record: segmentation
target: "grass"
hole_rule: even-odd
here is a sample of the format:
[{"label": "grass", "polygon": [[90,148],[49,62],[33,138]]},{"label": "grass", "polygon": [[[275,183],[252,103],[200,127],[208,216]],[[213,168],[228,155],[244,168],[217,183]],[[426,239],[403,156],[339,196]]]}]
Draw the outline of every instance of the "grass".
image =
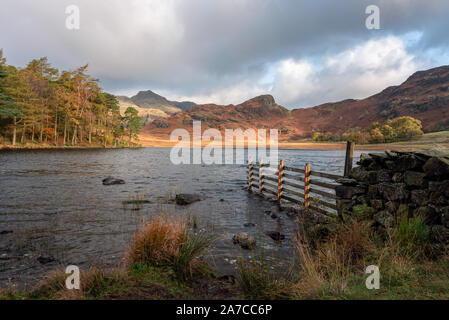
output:
[{"label": "grass", "polygon": [[192,231],[187,220],[179,217],[157,216],[148,223],[144,222],[142,227],[136,234],[126,253],[126,262],[123,267],[111,269],[93,267],[80,273],[80,290],[67,290],[65,284],[67,276],[64,270],[57,270],[51,273],[30,291],[26,292],[9,289],[0,291],[0,300],[23,299],[119,299],[123,298],[144,299],[194,299],[198,293],[192,287],[196,277],[213,278],[214,273],[207,263],[201,260],[201,256],[216,239],[215,235],[203,230]]},{"label": "grass", "polygon": [[[51,273],[32,290],[25,292],[9,289],[0,292],[0,299],[193,299],[218,298],[277,299],[449,299],[449,256],[448,251],[434,250],[429,240],[430,230],[424,218],[403,216],[397,220],[395,226],[384,233],[378,233],[371,221],[349,220],[339,225],[336,231],[320,240],[310,239],[304,234],[298,234],[296,240],[297,261],[287,270],[275,269],[268,264],[263,249],[259,252],[253,251],[253,259],[238,259],[236,277],[238,289],[233,288],[223,297],[223,283],[214,278],[213,270],[200,258],[217,237],[197,227],[197,222],[179,217],[159,216],[143,224],[126,252],[126,262],[121,268],[109,269],[91,267],[81,272],[81,290],[66,290],[65,285],[66,274],[61,270]],[[380,290],[368,290],[365,285],[366,278],[365,269],[371,265],[378,266],[380,271]]]},{"label": "grass", "polygon": [[[248,261],[239,262],[239,283],[246,298],[293,299],[449,299],[449,255],[445,251],[436,255],[429,242],[429,228],[422,217],[417,216],[412,218],[402,217],[392,229],[388,230],[386,239],[374,232],[370,221],[351,221],[341,224],[335,233],[318,242],[310,241],[303,235],[297,235],[298,272],[294,277],[289,273],[272,275],[263,265]],[[380,290],[367,290],[365,283],[368,274],[364,274],[367,266],[376,265],[380,270]]]},{"label": "grass", "polygon": [[171,267],[178,277],[183,280],[198,274],[204,275],[212,272],[210,268],[202,261],[198,257],[216,240],[216,236],[204,230],[192,230],[186,220],[181,218],[162,216],[158,216],[148,224],[144,222],[142,229],[136,233],[135,238],[128,250],[125,259],[128,266],[136,264],[142,264],[157,267]]}]

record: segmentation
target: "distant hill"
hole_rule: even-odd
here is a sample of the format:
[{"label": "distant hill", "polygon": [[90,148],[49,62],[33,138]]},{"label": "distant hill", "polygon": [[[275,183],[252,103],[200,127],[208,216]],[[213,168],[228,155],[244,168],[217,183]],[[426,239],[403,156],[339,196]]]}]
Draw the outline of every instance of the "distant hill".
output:
[{"label": "distant hill", "polygon": [[125,96],[117,96],[122,110],[130,106],[134,107],[140,111],[138,112],[142,115],[150,114],[157,117],[161,117],[165,118],[172,114],[185,110],[194,105],[195,103],[186,101],[182,102],[174,101],[169,101],[164,97],[157,94],[150,90],[145,91],[141,91],[136,95],[130,98]]},{"label": "distant hill", "polygon": [[272,96],[265,95],[251,99],[238,105],[223,106],[212,104],[195,105],[184,111],[171,115],[166,119],[149,124],[143,129],[147,133],[167,137],[174,128],[185,128],[190,131],[192,120],[201,120],[204,129],[215,128],[222,130],[229,128],[276,128],[280,130],[280,140],[294,140],[309,136],[316,131],[333,133],[344,132],[349,129],[366,128],[376,121],[381,122],[401,116],[411,116],[422,121],[424,131],[428,132],[449,129],[449,65],[436,68],[417,72],[410,77],[401,85],[387,88],[381,92],[365,99],[357,100],[351,99],[333,103],[328,103],[309,108],[288,110],[277,104]]}]

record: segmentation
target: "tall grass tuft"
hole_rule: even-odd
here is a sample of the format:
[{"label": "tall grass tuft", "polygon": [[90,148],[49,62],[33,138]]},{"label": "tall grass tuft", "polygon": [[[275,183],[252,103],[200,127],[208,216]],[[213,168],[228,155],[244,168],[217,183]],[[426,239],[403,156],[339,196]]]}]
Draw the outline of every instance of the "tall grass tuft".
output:
[{"label": "tall grass tuft", "polygon": [[31,298],[35,297],[40,298],[73,300],[92,299],[102,298],[102,296],[117,287],[126,284],[128,277],[126,272],[119,269],[115,269],[106,271],[102,268],[92,267],[87,270],[81,270],[80,275],[80,290],[67,290],[65,284],[67,274],[62,270],[57,270],[51,273],[37,285],[30,295]]},{"label": "tall grass tuft", "polygon": [[128,250],[125,258],[127,265],[131,267],[136,264],[141,264],[158,267],[169,267],[173,269],[180,279],[184,279],[197,273],[204,273],[206,269],[206,264],[199,259],[199,258],[205,251],[216,239],[215,235],[206,231],[202,230],[195,232],[188,227],[188,221],[184,218],[165,216],[157,216],[148,223],[144,222],[142,228],[136,233],[135,238]]},{"label": "tall grass tuft", "polygon": [[409,257],[413,258],[417,258],[421,257],[426,254],[429,250],[430,228],[426,223],[426,219],[422,216],[419,215],[414,217],[409,218],[407,215],[404,215],[400,218],[397,229],[394,235],[394,239]]},{"label": "tall grass tuft", "polygon": [[278,299],[285,298],[284,289],[290,280],[290,275],[279,270],[271,269],[269,265],[266,264],[264,251],[256,254],[254,258],[249,260],[245,259],[238,259],[237,264],[237,275],[236,279],[246,298],[251,299]]},{"label": "tall grass tuft", "polygon": [[340,295],[345,293],[349,279],[354,268],[363,264],[366,257],[374,253],[375,248],[370,239],[369,223],[353,220],[348,225],[342,224],[336,232],[336,233],[321,243],[316,244],[316,248],[312,247],[304,236],[297,235],[297,251],[299,255],[300,263],[300,269],[299,281],[292,285],[290,294],[297,299],[321,297],[328,295]]}]

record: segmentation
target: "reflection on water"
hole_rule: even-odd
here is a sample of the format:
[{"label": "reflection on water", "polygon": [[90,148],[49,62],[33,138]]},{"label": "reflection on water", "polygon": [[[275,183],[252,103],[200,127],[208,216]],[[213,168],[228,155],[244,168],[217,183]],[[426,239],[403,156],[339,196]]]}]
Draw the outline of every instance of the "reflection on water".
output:
[{"label": "reflection on water", "polygon": [[[124,250],[144,217],[148,220],[151,216],[159,213],[196,215],[200,225],[213,227],[221,236],[209,254],[209,259],[221,273],[230,273],[235,266],[229,262],[242,255],[251,255],[232,244],[232,236],[239,232],[247,232],[254,236],[276,262],[284,262],[286,257],[291,257],[295,224],[284,212],[280,212],[275,203],[250,195],[243,188],[246,184],[246,165],[172,165],[169,159],[170,149],[152,148],[143,149],[11,151],[0,153],[0,287],[5,287],[10,282],[26,286],[32,285],[38,277],[55,268],[72,264],[84,267],[91,264],[114,265],[121,263]],[[342,174],[345,151],[299,150],[279,150],[279,156],[288,166],[303,167],[306,162],[311,162],[313,170]],[[205,199],[184,208],[164,201],[176,192],[201,194]],[[141,210],[127,210],[122,203],[138,194],[151,201],[143,204]],[[287,237],[280,247],[270,238],[263,236],[264,231],[281,230]],[[102,181],[107,175],[126,180],[125,185],[103,186]],[[279,215],[280,219],[273,219],[265,211],[270,211]],[[249,222],[257,226],[246,229],[243,225]],[[51,260],[43,263],[38,261],[39,256]]]}]

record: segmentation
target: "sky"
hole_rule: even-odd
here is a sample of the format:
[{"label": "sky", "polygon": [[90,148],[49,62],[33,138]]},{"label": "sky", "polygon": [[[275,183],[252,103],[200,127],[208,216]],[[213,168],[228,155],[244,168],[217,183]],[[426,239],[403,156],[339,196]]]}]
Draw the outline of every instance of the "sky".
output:
[{"label": "sky", "polygon": [[[119,95],[133,95],[142,90],[152,90],[172,100],[188,100],[198,103],[237,104],[261,94],[271,94],[279,104],[289,108],[301,108],[352,98],[365,98],[393,85],[399,85],[416,71],[449,64],[449,1],[445,0],[255,0],[1,0],[0,17],[0,45],[10,65],[24,66],[32,59],[46,56],[54,66],[60,69],[73,69],[88,63],[90,73],[101,80],[101,85],[106,91]],[[370,4],[379,7],[380,29],[367,29],[366,24],[366,9]],[[72,5],[79,7],[79,30],[67,28],[66,20],[73,17],[65,9]]]}]

